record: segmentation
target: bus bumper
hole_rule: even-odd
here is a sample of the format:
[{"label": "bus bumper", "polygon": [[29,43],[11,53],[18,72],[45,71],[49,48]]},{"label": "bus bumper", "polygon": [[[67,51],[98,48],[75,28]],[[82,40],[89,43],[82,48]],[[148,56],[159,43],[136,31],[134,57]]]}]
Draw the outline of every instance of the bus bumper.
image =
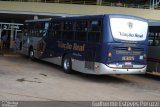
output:
[{"label": "bus bumper", "polygon": [[125,68],[113,68],[108,66],[104,64],[99,64],[99,69],[95,69],[97,73],[95,74],[145,74],[146,72],[147,65],[143,65],[143,67],[141,68],[127,68],[129,69]]}]

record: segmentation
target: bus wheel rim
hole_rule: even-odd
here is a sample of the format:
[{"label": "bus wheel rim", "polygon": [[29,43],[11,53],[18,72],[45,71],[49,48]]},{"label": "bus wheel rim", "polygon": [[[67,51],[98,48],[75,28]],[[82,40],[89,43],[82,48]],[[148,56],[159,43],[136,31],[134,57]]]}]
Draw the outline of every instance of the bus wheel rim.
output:
[{"label": "bus wheel rim", "polygon": [[30,57],[33,57],[34,54],[33,51],[30,51]]},{"label": "bus wheel rim", "polygon": [[69,61],[70,60],[66,59],[64,61],[64,67],[67,71],[69,69],[70,63],[69,65]]}]

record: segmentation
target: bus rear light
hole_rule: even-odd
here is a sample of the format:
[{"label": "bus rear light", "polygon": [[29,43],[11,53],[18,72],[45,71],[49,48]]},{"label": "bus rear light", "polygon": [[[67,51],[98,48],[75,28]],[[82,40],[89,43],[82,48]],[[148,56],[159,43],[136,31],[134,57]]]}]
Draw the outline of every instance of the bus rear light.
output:
[{"label": "bus rear light", "polygon": [[108,57],[111,57],[112,55],[112,53],[110,51],[108,54]]}]

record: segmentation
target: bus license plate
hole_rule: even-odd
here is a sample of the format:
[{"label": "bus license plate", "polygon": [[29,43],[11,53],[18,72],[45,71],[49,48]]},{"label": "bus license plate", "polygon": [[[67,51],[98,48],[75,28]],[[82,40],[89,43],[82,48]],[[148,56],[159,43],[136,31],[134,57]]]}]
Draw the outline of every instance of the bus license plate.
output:
[{"label": "bus license plate", "polygon": [[123,66],[122,64],[122,68],[133,68],[133,66],[131,62],[125,62]]},{"label": "bus license plate", "polygon": [[125,62],[125,65],[132,65],[132,63],[130,62]]},{"label": "bus license plate", "polygon": [[124,61],[133,61],[134,60],[134,56],[123,56],[122,59]]}]

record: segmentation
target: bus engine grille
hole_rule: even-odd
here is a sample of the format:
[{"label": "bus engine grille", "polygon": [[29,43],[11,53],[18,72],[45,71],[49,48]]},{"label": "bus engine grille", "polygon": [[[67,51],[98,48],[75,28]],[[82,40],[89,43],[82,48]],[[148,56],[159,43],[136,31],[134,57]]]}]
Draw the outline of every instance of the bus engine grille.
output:
[{"label": "bus engine grille", "polygon": [[114,49],[116,53],[116,54],[125,55],[141,55],[142,53],[143,51],[144,53],[144,49],[143,48],[139,48],[131,47],[130,49],[127,47],[114,47]]}]

